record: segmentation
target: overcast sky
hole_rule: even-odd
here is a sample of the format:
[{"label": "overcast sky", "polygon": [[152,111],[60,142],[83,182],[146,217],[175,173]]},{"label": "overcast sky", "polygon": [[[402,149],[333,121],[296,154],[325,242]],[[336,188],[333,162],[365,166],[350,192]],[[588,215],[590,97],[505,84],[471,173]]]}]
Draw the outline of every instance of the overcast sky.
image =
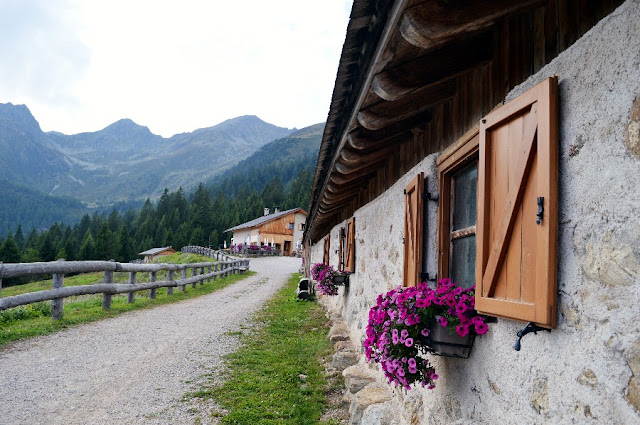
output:
[{"label": "overcast sky", "polygon": [[278,126],[300,128],[326,120],[352,0],[179,0],[0,0],[0,103],[26,104],[45,131],[55,130],[68,134],[99,130],[122,118],[129,118],[165,137],[210,126],[239,115],[253,115]]}]

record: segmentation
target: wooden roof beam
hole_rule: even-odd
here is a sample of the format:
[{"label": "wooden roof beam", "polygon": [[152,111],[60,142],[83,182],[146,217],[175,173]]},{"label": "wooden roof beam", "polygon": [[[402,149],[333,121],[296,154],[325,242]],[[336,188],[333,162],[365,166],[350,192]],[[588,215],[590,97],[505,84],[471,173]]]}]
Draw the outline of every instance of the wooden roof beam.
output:
[{"label": "wooden roof beam", "polygon": [[521,1],[505,0],[475,0],[469,1],[456,0],[448,2],[427,1],[407,9],[400,21],[399,29],[403,37],[412,45],[425,49],[432,49],[453,40],[486,28],[492,25],[498,20],[547,3],[547,0],[525,0]]},{"label": "wooden roof beam", "polygon": [[432,53],[418,58],[377,74],[374,78],[372,84],[373,91],[381,98],[390,101],[396,100],[414,91],[437,83],[446,79],[461,75],[487,63],[492,57],[492,37],[490,32],[481,36],[448,46]]},{"label": "wooden roof beam", "polygon": [[455,96],[456,90],[455,77],[444,82],[417,90],[395,101],[382,101],[358,112],[357,117],[359,123],[365,128],[372,130],[379,130],[390,125],[411,117],[432,107],[450,100]]},{"label": "wooden roof beam", "polygon": [[431,121],[432,117],[431,111],[428,110],[412,116],[407,119],[397,122],[377,131],[374,131],[359,127],[347,134],[347,141],[350,147],[357,150],[374,149],[386,143],[393,143],[396,138],[406,137],[413,127],[425,125]]}]

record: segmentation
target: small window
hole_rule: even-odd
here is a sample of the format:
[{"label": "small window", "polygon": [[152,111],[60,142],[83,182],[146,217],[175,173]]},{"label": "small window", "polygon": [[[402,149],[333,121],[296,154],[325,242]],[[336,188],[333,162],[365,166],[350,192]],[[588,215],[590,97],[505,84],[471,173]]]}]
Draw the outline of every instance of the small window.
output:
[{"label": "small window", "polygon": [[303,231],[304,231],[304,229],[305,223],[299,223],[298,230]]},{"label": "small window", "polygon": [[288,225],[288,229],[291,230],[295,229],[294,228],[294,223],[289,223]]},{"label": "small window", "polygon": [[449,278],[463,287],[472,287],[475,283],[476,253],[477,188],[478,164],[478,146],[479,142],[478,129],[476,128],[464,136],[438,159],[439,171],[439,190],[440,194],[438,244],[438,278]]}]

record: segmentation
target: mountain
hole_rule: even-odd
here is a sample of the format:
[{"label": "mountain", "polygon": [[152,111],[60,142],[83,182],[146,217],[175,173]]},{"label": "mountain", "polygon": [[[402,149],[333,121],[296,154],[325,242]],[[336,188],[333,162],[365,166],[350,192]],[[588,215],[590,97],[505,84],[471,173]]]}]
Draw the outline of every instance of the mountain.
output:
[{"label": "mountain", "polygon": [[39,125],[26,106],[22,105],[14,105],[10,104],[0,104],[0,178],[9,181],[36,188],[54,188],[73,167],[65,154],[49,147],[47,137],[41,130]]},{"label": "mountain", "polygon": [[163,138],[129,119],[120,120],[99,131],[68,135],[57,132],[44,133],[26,105],[0,104],[0,177],[12,182],[52,196],[73,197],[94,208],[119,202],[159,196],[164,188],[175,189],[181,186],[188,189],[230,168],[270,141],[290,134],[293,130],[274,126],[254,116],[244,116],[231,119],[214,126]]},{"label": "mountain", "polygon": [[209,181],[207,186],[213,195],[220,190],[227,195],[236,195],[240,189],[255,190],[260,193],[267,183],[275,178],[279,179],[281,183],[285,188],[299,175],[302,170],[309,169],[310,175],[316,161],[324,128],[324,123],[320,123],[302,129],[268,143],[227,171],[222,179],[216,178]]}]

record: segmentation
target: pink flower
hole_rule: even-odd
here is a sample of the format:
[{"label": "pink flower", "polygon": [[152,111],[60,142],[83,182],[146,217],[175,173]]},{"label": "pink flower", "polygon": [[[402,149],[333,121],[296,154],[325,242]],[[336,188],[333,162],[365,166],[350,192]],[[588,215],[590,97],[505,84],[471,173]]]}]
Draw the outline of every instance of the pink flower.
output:
[{"label": "pink flower", "polygon": [[467,335],[469,333],[469,329],[468,325],[460,325],[456,326],[456,332],[457,332],[459,336],[463,337]]},{"label": "pink flower", "polygon": [[439,322],[441,326],[446,327],[448,323],[447,318],[443,316],[441,316],[438,318],[438,322]]},{"label": "pink flower", "polygon": [[411,347],[412,346],[414,342],[412,338],[407,338],[405,341],[405,345],[408,347]]},{"label": "pink flower", "polygon": [[484,323],[476,324],[475,325],[475,329],[477,334],[481,335],[486,334],[488,330],[488,326],[483,322]]}]

